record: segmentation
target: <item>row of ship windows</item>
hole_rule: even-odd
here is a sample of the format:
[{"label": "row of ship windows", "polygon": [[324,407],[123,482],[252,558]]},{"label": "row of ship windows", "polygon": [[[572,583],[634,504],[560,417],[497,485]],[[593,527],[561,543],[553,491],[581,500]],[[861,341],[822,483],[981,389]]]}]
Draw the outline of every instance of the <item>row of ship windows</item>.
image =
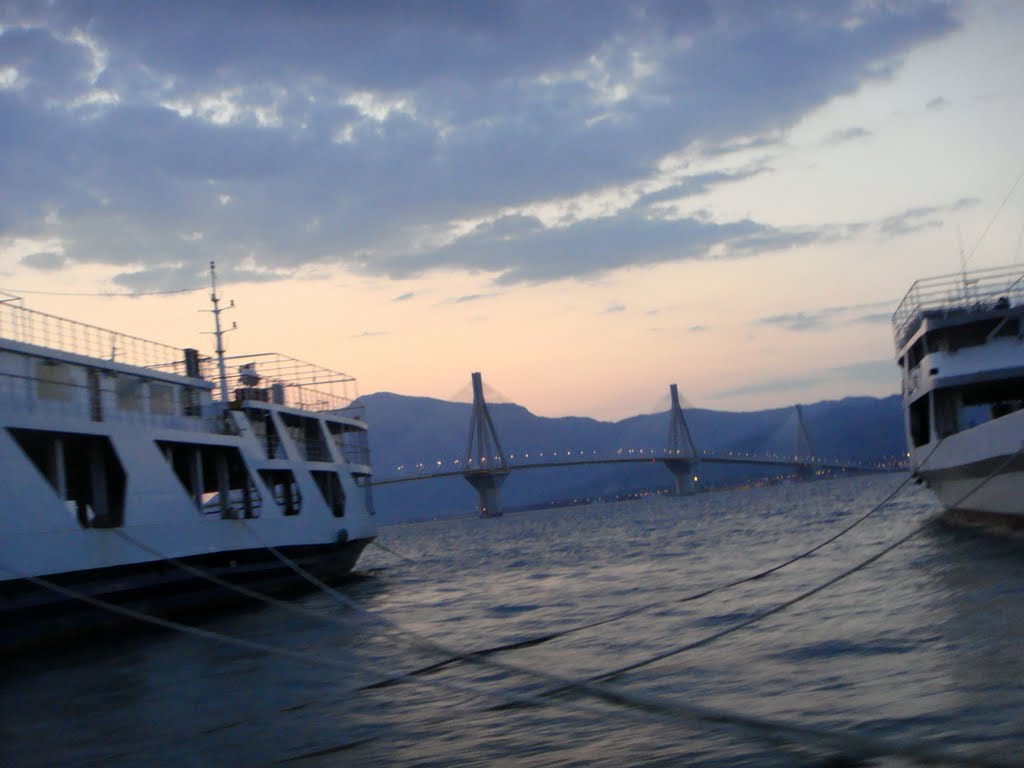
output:
[{"label": "row of ship windows", "polygon": [[[8,432],[75,516],[82,527],[119,527],[124,523],[125,473],[109,439],[103,436],[58,433],[40,430],[8,428]],[[247,468],[237,447],[158,441],[157,445],[188,496],[201,514],[231,519],[260,517],[263,499]],[[288,516],[300,514],[304,498],[292,469],[259,469],[260,478],[281,513]],[[323,500],[334,516],[341,517],[345,514],[345,494],[337,472],[330,470],[310,470],[310,475]]]},{"label": "row of ship windows", "polygon": [[[104,393],[111,392],[117,409],[124,412],[148,412],[158,415],[198,415],[199,390],[151,380],[128,374],[84,368],[86,383],[81,383],[75,371],[83,371],[81,367],[50,360],[36,360],[34,374],[36,396],[41,400],[56,402],[70,403],[84,397],[83,390],[87,393],[94,420],[102,420],[102,401]],[[101,382],[113,379],[112,387]]]}]

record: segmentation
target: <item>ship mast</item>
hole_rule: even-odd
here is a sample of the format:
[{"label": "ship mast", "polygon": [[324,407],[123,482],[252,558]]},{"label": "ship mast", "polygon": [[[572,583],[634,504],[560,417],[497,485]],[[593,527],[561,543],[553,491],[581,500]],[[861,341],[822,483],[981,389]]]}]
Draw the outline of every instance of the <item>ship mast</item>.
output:
[{"label": "ship mast", "polygon": [[223,340],[223,335],[226,331],[221,329],[220,314],[234,306],[233,300],[229,307],[222,309],[219,305],[220,300],[217,294],[216,285],[215,262],[210,261],[211,287],[211,300],[214,308],[210,311],[214,314],[215,326],[216,351],[218,363],[221,398],[224,403],[229,402]]}]

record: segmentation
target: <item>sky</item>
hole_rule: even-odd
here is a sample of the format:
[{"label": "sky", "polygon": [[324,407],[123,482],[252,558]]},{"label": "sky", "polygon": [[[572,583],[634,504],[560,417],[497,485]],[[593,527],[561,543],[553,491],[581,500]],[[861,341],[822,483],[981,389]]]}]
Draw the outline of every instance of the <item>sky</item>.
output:
[{"label": "sky", "polygon": [[35,309],[165,342],[211,350],[208,290],[166,293],[207,286],[212,259],[236,329],[225,338],[229,354],[278,351],[357,376],[361,394],[384,391],[446,399],[464,395],[472,371],[481,371],[486,384],[540,415],[614,419],[665,409],[671,382],[697,408],[747,410],[898,391],[890,316],[915,278],[1020,261],[1024,231],[1024,87],[1024,4],[1013,0],[963,3],[908,0],[644,0],[523,2],[28,2],[6,0],[0,8],[0,287]]}]

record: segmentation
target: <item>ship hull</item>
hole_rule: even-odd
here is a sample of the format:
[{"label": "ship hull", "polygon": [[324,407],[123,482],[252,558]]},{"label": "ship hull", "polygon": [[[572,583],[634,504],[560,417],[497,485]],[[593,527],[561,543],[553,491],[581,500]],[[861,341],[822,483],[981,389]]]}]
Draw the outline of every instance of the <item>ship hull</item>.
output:
[{"label": "ship hull", "polygon": [[938,444],[932,443],[913,450],[914,472],[934,493],[946,509],[950,518],[963,521],[987,523],[1004,523],[1024,528],[1024,412],[1018,411],[947,437]]},{"label": "ship hull", "polygon": [[[78,598],[78,594],[114,606],[160,618],[185,622],[208,617],[223,609],[260,601],[187,570],[183,564],[209,575],[268,596],[289,596],[316,589],[315,585],[264,548],[182,557],[178,562],[154,561],[45,576],[45,580],[76,594],[75,598],[26,578],[0,582],[0,651],[28,651],[61,646],[71,646],[101,635],[124,635],[153,625]],[[372,538],[327,544],[280,547],[279,552],[285,558],[319,580],[332,585],[350,575],[362,551]]]}]

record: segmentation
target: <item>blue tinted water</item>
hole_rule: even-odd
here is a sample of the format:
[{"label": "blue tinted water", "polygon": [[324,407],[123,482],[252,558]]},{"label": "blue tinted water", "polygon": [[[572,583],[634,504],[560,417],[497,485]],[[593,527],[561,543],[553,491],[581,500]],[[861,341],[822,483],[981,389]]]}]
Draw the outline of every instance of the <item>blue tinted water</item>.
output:
[{"label": "blue tinted water", "polygon": [[[632,717],[620,707],[573,695],[557,697],[549,706],[494,710],[493,705],[546,686],[519,674],[461,664],[398,686],[354,693],[356,687],[437,659],[437,655],[413,648],[393,631],[316,594],[302,602],[345,618],[343,627],[269,608],[224,617],[203,625],[209,629],[353,664],[348,671],[220,645],[199,638],[162,634],[33,662],[7,678],[0,692],[0,765],[294,765],[301,766],[482,765],[816,765],[827,752],[783,748],[681,722]],[[575,678],[600,673],[696,640],[778,604],[852,566],[932,517],[938,510],[928,493],[911,486],[889,506],[825,549],[773,575],[691,603],[677,600],[691,593],[766,568],[811,547],[875,505],[903,478],[891,476],[840,480],[513,514],[500,519],[462,519],[385,527],[380,540],[413,563],[371,546],[361,561],[362,575],[341,588],[363,606],[445,645],[467,650],[491,646],[586,623],[640,604],[665,601],[660,608],[498,657],[517,665]],[[614,684],[628,691],[775,720],[1016,761],[1024,754],[1024,541],[933,524],[896,551],[820,594],[718,641],[626,674]]]}]

